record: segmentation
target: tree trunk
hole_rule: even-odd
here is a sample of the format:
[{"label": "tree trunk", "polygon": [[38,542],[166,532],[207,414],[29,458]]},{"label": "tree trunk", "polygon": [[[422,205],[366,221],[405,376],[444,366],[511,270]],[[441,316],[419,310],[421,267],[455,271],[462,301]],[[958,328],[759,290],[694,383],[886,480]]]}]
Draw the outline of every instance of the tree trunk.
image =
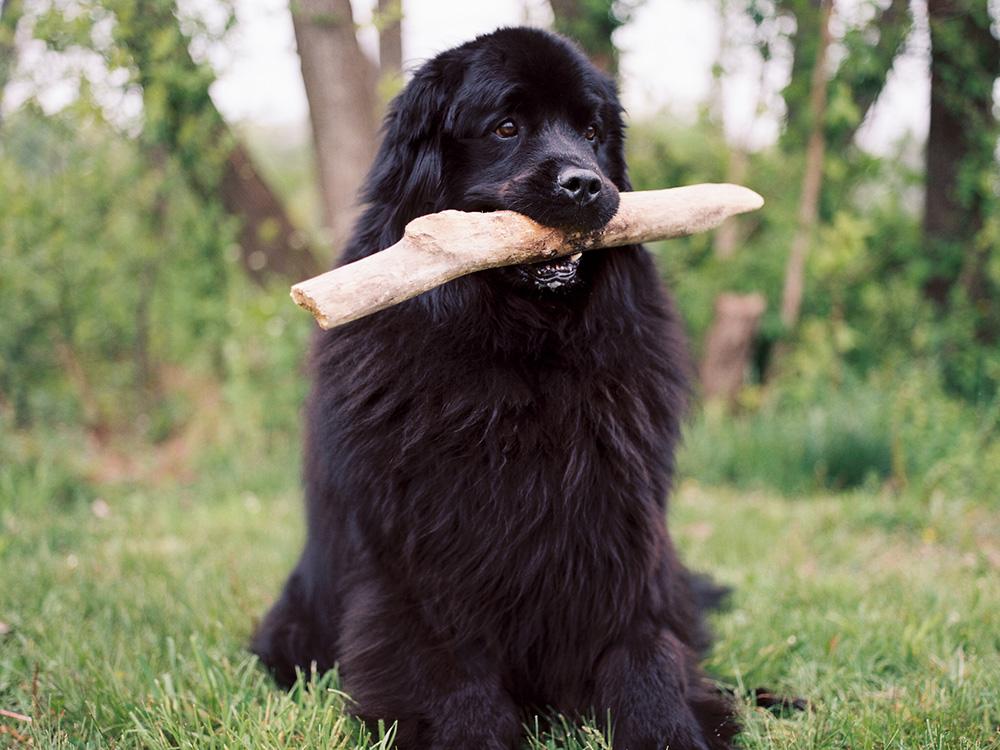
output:
[{"label": "tree trunk", "polygon": [[959,281],[973,305],[986,312],[977,321],[977,336],[984,341],[995,341],[1000,333],[996,312],[989,314],[989,308],[997,309],[987,274],[990,249],[985,243],[977,246],[977,236],[983,228],[990,181],[982,177],[996,171],[994,152],[998,126],[992,112],[993,82],[1000,73],[1000,43],[992,36],[986,3],[979,0],[927,0],[931,37],[931,88],[930,127],[927,140],[925,212],[923,225],[926,253],[932,269],[924,284],[924,294],[942,310],[947,307],[952,288]]},{"label": "tree trunk", "polygon": [[715,62],[712,67],[712,78],[708,98],[708,114],[711,120],[715,122],[724,133],[725,111],[724,81],[726,74],[726,64],[730,51],[730,35],[729,10],[730,0],[717,0],[717,10],[719,22],[718,33],[718,45]]},{"label": "tree trunk", "polygon": [[358,44],[349,0],[296,0],[292,5],[292,16],[303,78],[308,100],[323,203],[324,222],[335,250],[339,255],[358,211],[357,194],[374,156],[376,143],[375,71]]},{"label": "tree trunk", "polygon": [[[720,259],[726,260],[734,256],[738,247],[746,235],[745,224],[738,217],[733,217],[721,225],[714,235],[714,248],[716,256]],[[733,184],[743,184],[746,178],[749,164],[749,157],[747,151],[740,146],[732,146],[729,151],[725,182]]]},{"label": "tree trunk", "polygon": [[762,317],[766,309],[766,301],[763,295],[756,293],[744,295],[725,293],[716,298],[714,322],[707,336],[700,374],[703,393],[706,399],[720,398],[730,402],[734,400],[743,384],[752,353],[753,343]]},{"label": "tree trunk", "polygon": [[180,164],[190,188],[204,201],[219,201],[227,213],[240,221],[240,251],[243,264],[251,278],[260,285],[274,277],[296,280],[315,274],[318,266],[303,234],[295,232],[285,210],[211,100],[209,88],[215,78],[208,65],[195,63],[188,50],[188,40],[176,19],[174,3],[169,0],[123,0],[112,5],[119,17],[114,31],[117,41],[130,53],[138,82],[142,87],[146,112],[144,134],[150,149],[163,149]]},{"label": "tree trunk", "polygon": [[[757,84],[753,120],[744,130],[739,142],[729,144],[725,182],[742,185],[746,180],[750,159],[750,151],[753,146],[752,137],[760,114],[764,111],[769,89],[767,81],[771,58],[769,51],[763,55]],[[718,0],[720,19],[719,52],[713,75],[715,82],[712,101],[712,106],[721,131],[725,135],[725,126],[723,81],[731,43],[729,15],[732,11],[732,0]],[[714,235],[714,249],[717,258],[724,260],[731,258],[750,232],[747,223],[737,218],[733,218],[724,223]]]},{"label": "tree trunk", "polygon": [[236,140],[227,156],[218,193],[226,212],[241,219],[239,237],[242,263],[249,275],[261,284],[269,276],[277,275],[284,279],[300,280],[315,274],[320,267],[310,250],[307,235],[293,225],[276,195],[258,171],[244,146]]},{"label": "tree trunk", "polygon": [[379,35],[379,70],[376,94],[377,115],[379,119],[385,114],[391,101],[403,88],[405,83],[403,73],[402,29],[401,24],[403,16],[402,0],[379,0],[374,20]]},{"label": "tree trunk", "polygon": [[797,324],[801,308],[805,278],[805,261],[817,220],[819,200],[822,182],[825,147],[824,123],[826,111],[828,80],[826,69],[827,55],[831,37],[830,20],[832,13],[832,0],[821,0],[820,37],[813,69],[810,96],[810,110],[811,122],[798,216],[798,224],[792,242],[786,269],[781,310],[781,320],[787,328],[792,329]]},{"label": "tree trunk", "polygon": [[401,21],[403,16],[402,5],[402,0],[378,0],[377,15],[377,26],[379,34],[379,63],[381,76],[400,76],[402,72],[402,44]]}]

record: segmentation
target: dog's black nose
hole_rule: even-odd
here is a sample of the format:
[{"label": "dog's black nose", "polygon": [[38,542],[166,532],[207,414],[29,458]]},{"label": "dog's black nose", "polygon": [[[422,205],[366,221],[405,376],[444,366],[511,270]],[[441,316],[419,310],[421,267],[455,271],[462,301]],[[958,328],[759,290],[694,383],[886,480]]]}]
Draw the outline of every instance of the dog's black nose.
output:
[{"label": "dog's black nose", "polygon": [[559,192],[573,200],[582,207],[591,203],[600,195],[602,184],[600,177],[593,171],[581,168],[571,167],[560,171],[557,178]]}]

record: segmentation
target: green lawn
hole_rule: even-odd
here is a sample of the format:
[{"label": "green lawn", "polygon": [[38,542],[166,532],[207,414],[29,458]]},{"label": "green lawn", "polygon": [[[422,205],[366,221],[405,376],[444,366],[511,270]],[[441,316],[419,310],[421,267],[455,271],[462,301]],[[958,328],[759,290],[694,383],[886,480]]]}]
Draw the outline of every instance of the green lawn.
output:
[{"label": "green lawn", "polygon": [[[0,623],[0,708],[31,716],[34,722],[0,717],[0,746],[155,748],[360,748],[374,745],[342,711],[344,700],[330,675],[291,695],[275,690],[243,648],[253,624],[277,591],[296,554],[302,533],[298,491],[292,485],[293,468],[282,467],[282,480],[255,495],[239,489],[241,481],[109,491],[100,497],[58,502],[32,495],[34,487],[49,487],[46,477],[0,472]],[[747,690],[760,686],[810,699],[811,711],[782,718],[745,706],[744,748],[1000,748],[1000,515],[995,508],[938,496],[925,501],[869,493],[789,498],[684,484],[677,494],[671,519],[688,561],[736,587],[732,608],[714,618],[720,640],[707,666],[720,681]],[[532,747],[605,748],[599,733],[585,730],[574,737],[535,736]]]}]

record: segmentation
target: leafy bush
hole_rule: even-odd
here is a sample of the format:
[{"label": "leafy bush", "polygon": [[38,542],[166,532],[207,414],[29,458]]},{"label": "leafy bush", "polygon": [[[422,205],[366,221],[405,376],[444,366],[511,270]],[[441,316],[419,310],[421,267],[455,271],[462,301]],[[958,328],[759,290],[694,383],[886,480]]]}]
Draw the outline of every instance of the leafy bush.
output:
[{"label": "leafy bush", "polygon": [[72,111],[51,118],[30,107],[5,122],[0,164],[0,268],[0,387],[21,427],[36,422],[77,422],[99,432],[135,423],[136,416],[153,409],[160,394],[158,379],[163,366],[170,362],[198,363],[210,367],[217,362],[227,332],[225,307],[231,264],[224,250],[234,241],[232,227],[211,209],[194,202],[169,164],[158,164],[143,156],[134,142],[115,133],[97,117]]},{"label": "leafy bush", "polygon": [[[284,289],[259,290],[245,278],[234,251],[235,227],[213,207],[195,200],[169,159],[159,159],[138,141],[112,128],[84,98],[55,116],[25,106],[5,121],[0,160],[0,415],[3,431],[32,429],[66,447],[65,457],[38,448],[0,455],[24,464],[25,473],[0,476],[10,489],[22,481],[41,481],[58,498],[90,497],[93,471],[81,466],[82,440],[115,436],[145,446],[184,439],[197,469],[249,488],[285,482],[298,463],[299,413],[307,382],[301,367],[312,322],[289,303]],[[687,323],[696,353],[711,322],[715,298],[723,291],[761,291],[769,301],[755,358],[757,379],[767,383],[747,388],[735,418],[708,409],[693,420],[682,459],[682,470],[704,482],[775,487],[786,493],[890,484],[929,493],[993,495],[1000,482],[996,383],[1000,382],[1000,353],[979,343],[961,303],[943,320],[923,301],[920,233],[913,200],[914,174],[901,161],[852,156],[833,166],[839,203],[828,201],[809,260],[802,320],[793,335],[782,328],[777,312],[798,197],[792,189],[802,165],[776,150],[750,155],[750,185],[767,197],[767,210],[743,218],[744,239],[732,258],[719,258],[708,233],[653,246]],[[665,117],[633,127],[630,158],[633,181],[638,189],[726,179],[725,142],[709,122],[685,125]],[[777,367],[768,355],[779,341],[785,352]],[[304,173],[288,173],[278,182],[293,187]],[[274,145],[261,141],[254,150],[265,155]]]}]

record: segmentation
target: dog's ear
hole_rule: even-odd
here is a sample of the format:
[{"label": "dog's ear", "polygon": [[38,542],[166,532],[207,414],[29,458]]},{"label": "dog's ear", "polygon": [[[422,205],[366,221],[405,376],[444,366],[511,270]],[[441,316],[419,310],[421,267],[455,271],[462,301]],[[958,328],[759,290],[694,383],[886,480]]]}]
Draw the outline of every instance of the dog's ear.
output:
[{"label": "dog's ear", "polygon": [[435,65],[437,59],[421,68],[398,96],[393,100],[383,126],[381,144],[362,193],[363,200],[370,205],[369,214],[372,220],[379,222],[377,247],[368,250],[382,249],[399,240],[407,223],[415,217],[441,210],[442,182],[442,138],[449,116],[451,93],[457,85],[449,85],[443,66]]},{"label": "dog's ear", "polygon": [[605,96],[604,117],[606,123],[605,130],[605,155],[606,163],[601,165],[608,177],[620,191],[631,191],[632,187],[628,175],[625,154],[624,142],[625,138],[625,127],[622,115],[624,110],[618,98],[617,87],[612,79],[604,77]]}]

